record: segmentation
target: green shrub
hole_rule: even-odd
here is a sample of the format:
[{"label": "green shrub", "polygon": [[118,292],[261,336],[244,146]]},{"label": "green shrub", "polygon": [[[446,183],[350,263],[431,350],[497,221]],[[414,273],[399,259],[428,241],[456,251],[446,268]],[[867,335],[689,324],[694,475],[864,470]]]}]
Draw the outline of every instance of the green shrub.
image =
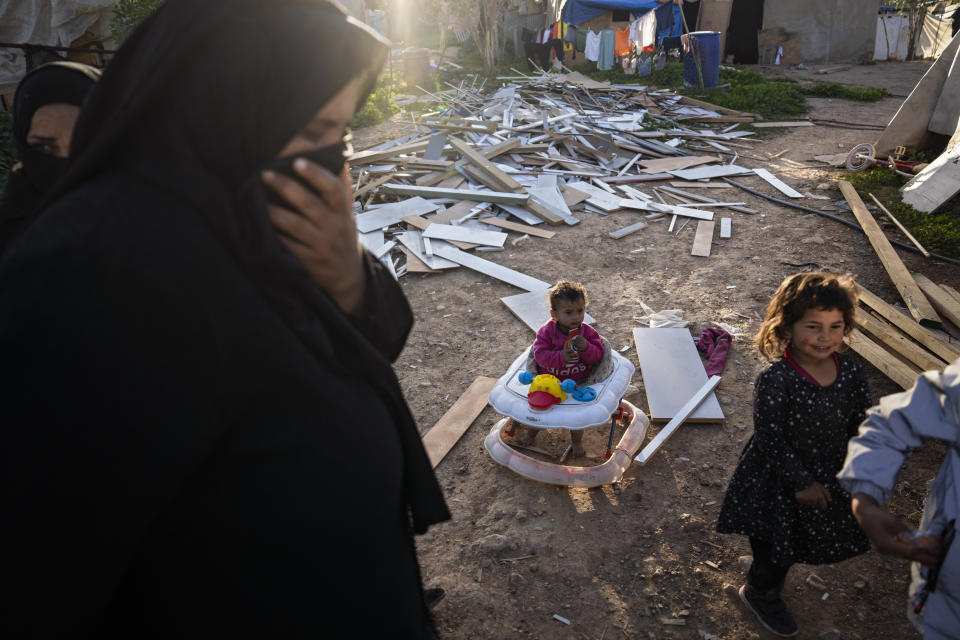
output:
[{"label": "green shrub", "polygon": [[120,45],[135,29],[145,19],[162,4],[164,0],[119,0],[114,6],[110,27],[111,33],[116,44]]},{"label": "green shrub", "polygon": [[394,82],[389,73],[384,73],[379,77],[375,88],[364,104],[356,114],[351,126],[356,129],[372,126],[390,118],[395,113],[400,109],[391,102],[391,97],[396,92],[392,90]]},{"label": "green shrub", "polygon": [[860,101],[870,102],[879,101],[890,94],[885,88],[867,87],[853,87],[832,83],[818,83],[813,86],[803,89],[806,94],[820,97],[833,98],[837,98]]},{"label": "green shrub", "polygon": [[809,110],[802,91],[798,86],[789,83],[773,82],[765,82],[760,84],[744,84],[734,86],[727,90],[687,90],[685,93],[716,105],[740,111],[758,114],[765,118],[774,120],[792,116]]}]

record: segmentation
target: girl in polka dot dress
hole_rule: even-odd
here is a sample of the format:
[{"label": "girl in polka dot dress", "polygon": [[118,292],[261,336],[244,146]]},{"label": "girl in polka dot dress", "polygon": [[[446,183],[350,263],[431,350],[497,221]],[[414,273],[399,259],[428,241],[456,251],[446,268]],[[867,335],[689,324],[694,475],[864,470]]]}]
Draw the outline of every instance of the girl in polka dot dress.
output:
[{"label": "girl in polka dot dress", "polygon": [[845,335],[853,328],[858,296],[855,283],[848,277],[816,272],[791,275],[777,289],[755,343],[761,354],[774,362],[756,379],[754,405],[754,432],[743,451],[724,498],[717,526],[718,532],[748,535],[754,560],[739,594],[765,627],[784,638],[797,634],[797,626],[779,595],[785,578],[793,563],[820,564],[837,562],[868,551],[869,543],[851,514],[849,495],[837,484],[836,475],[844,463],[848,440],[854,436],[872,402],[861,362],[844,353],[838,353]]}]

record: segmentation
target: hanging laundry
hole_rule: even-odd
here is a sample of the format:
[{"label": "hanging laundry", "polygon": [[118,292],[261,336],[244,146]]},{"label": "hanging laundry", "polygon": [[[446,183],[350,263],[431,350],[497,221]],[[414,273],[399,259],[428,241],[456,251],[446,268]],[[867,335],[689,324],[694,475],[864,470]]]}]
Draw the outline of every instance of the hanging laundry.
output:
[{"label": "hanging laundry", "polygon": [[605,71],[611,70],[613,66],[615,55],[615,31],[612,29],[606,29],[601,31],[600,38],[598,64],[598,69]]},{"label": "hanging laundry", "polygon": [[599,60],[601,33],[596,33],[591,30],[587,32],[585,42],[585,56],[588,61],[596,62]]},{"label": "hanging laundry", "polygon": [[575,50],[581,52],[585,52],[587,39],[588,30],[582,29],[577,28],[575,35]]},{"label": "hanging laundry", "polygon": [[622,57],[629,55],[631,51],[629,39],[630,31],[629,27],[623,27],[625,28],[615,30],[615,56]]},{"label": "hanging laundry", "polygon": [[639,19],[638,30],[637,28],[640,44],[640,48],[644,49],[653,50],[656,43],[656,34],[657,30],[656,15],[654,11],[649,11]]},{"label": "hanging laundry", "polygon": [[662,4],[654,10],[656,18],[656,31],[660,33],[673,28],[675,22],[674,11],[672,2],[669,2]]}]

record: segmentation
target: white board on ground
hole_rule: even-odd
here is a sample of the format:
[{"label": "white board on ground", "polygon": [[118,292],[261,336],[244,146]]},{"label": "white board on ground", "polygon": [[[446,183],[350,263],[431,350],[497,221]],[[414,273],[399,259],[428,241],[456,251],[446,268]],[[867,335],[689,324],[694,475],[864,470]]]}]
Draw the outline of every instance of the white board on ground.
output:
[{"label": "white board on ground", "polygon": [[696,180],[738,175],[745,175],[753,172],[752,170],[734,165],[711,165],[713,166],[700,167],[689,169],[670,171],[668,173],[678,178],[686,180]]},{"label": "white board on ground", "polygon": [[[649,406],[649,414],[652,421],[670,421],[689,400],[707,381],[707,374],[688,328],[633,328],[634,339]],[[693,422],[718,422],[724,420],[724,415],[715,394],[711,393],[687,420]]]},{"label": "white board on ground", "polygon": [[[501,300],[515,316],[527,325],[532,331],[536,332],[551,318],[547,296],[547,289],[503,297]],[[596,321],[589,313],[585,313],[584,322],[592,324]]]},{"label": "white board on ground", "polygon": [[502,232],[480,230],[465,226],[460,226],[431,223],[422,234],[426,238],[465,242],[473,244],[502,247],[508,235]]},{"label": "white board on ground", "polygon": [[902,189],[904,203],[909,204],[921,212],[930,213],[954,196],[960,189],[960,144],[951,150],[943,153],[935,160],[909,181]]},{"label": "white board on ground", "polygon": [[361,233],[367,233],[388,226],[399,223],[403,217],[411,215],[422,215],[438,210],[440,206],[421,197],[414,197],[382,206],[372,211],[359,214],[355,217],[357,229]]},{"label": "white board on ground", "polygon": [[763,168],[754,168],[754,173],[789,197],[794,198],[801,198],[804,196],[782,181],[767,170]]},{"label": "white board on ground", "polygon": [[434,247],[434,255],[441,257],[471,269],[529,291],[538,291],[549,288],[550,284],[509,268],[462,251],[452,246],[448,245],[440,247]]},{"label": "white board on ground", "polygon": [[395,237],[403,246],[431,269],[436,269],[457,268],[460,264],[433,255],[429,255],[425,252],[421,235],[419,231],[411,230],[394,235]]},{"label": "white board on ground", "polygon": [[678,412],[643,449],[634,459],[642,464],[646,463],[687,418],[706,398],[710,394],[720,381],[721,377],[716,375],[709,378],[707,382],[696,392]]}]

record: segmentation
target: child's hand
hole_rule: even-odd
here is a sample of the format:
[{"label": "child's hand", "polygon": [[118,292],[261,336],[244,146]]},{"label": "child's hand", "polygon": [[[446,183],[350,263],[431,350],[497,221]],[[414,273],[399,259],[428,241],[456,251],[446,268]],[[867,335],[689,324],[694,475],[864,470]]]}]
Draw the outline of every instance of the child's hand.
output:
[{"label": "child's hand", "polygon": [[586,339],[581,335],[577,335],[573,340],[574,345],[578,351],[585,351],[588,345]]},{"label": "child's hand", "polygon": [[798,502],[804,505],[815,507],[821,510],[825,510],[828,504],[832,499],[830,493],[823,485],[815,480],[812,484],[802,491],[796,492],[795,497]]},{"label": "child's hand", "polygon": [[863,530],[879,552],[897,556],[920,562],[928,566],[935,566],[938,561],[938,555],[928,548],[901,540],[901,534],[909,531],[909,527],[897,518],[886,511],[869,495],[862,493],[858,493],[853,496],[851,505],[853,514]]},{"label": "child's hand", "polygon": [[569,341],[564,344],[563,351],[564,358],[566,362],[571,363],[576,362],[579,358],[578,354],[574,351],[570,342]]}]

